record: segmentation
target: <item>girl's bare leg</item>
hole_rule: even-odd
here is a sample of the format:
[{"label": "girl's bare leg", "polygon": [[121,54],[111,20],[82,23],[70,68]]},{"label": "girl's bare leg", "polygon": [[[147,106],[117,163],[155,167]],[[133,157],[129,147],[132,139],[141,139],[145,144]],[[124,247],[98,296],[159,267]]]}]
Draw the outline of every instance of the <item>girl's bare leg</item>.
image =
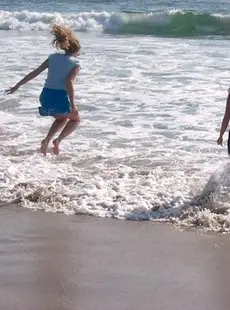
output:
[{"label": "girl's bare leg", "polygon": [[57,118],[53,123],[51,126],[45,139],[42,140],[41,145],[41,152],[46,156],[47,151],[49,143],[52,138],[66,123],[66,118]]},{"label": "girl's bare leg", "polygon": [[69,120],[60,134],[53,142],[54,147],[53,152],[54,150],[54,154],[58,155],[59,153],[59,146],[60,142],[72,133],[76,129],[80,122],[80,119],[78,113],[77,116],[76,116]]}]

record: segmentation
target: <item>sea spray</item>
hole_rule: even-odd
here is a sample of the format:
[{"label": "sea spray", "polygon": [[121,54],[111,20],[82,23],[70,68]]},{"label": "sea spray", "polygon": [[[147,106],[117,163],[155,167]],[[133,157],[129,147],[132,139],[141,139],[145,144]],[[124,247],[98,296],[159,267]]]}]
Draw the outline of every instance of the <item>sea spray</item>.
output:
[{"label": "sea spray", "polygon": [[13,12],[5,11],[0,11],[0,30],[18,30],[22,31],[35,30],[43,31],[49,28],[51,24],[55,22],[68,24],[77,31],[97,31],[114,34],[135,35],[152,35],[157,36],[180,37],[213,36],[230,36],[230,15],[218,15],[193,13],[173,10],[174,11],[162,12],[135,13],[127,12],[82,12],[69,14],[53,13],[42,13],[26,11],[17,11]]}]

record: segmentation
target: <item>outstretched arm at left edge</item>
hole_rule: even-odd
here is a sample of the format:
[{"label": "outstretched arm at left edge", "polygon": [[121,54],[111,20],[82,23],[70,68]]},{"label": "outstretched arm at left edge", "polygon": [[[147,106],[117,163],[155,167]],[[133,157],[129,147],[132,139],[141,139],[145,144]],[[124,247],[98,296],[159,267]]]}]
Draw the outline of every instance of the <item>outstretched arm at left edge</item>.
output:
[{"label": "outstretched arm at left edge", "polygon": [[8,89],[6,91],[7,94],[11,94],[18,90],[20,86],[24,85],[25,84],[36,77],[37,76],[46,69],[48,68],[48,59],[46,59],[41,65],[34,70],[32,71],[28,74],[15,85],[15,86]]}]

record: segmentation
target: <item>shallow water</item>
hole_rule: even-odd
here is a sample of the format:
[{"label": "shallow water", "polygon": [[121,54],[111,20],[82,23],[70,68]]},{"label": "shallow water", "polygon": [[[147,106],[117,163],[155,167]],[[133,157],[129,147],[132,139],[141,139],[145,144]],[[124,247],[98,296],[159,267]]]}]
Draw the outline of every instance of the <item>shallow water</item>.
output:
[{"label": "shallow water", "polygon": [[[82,70],[76,84],[77,103],[81,112],[81,124],[77,132],[64,142],[61,147],[61,154],[57,157],[53,155],[51,147],[46,158],[39,154],[39,145],[52,121],[50,118],[42,118],[37,114],[38,98],[45,79],[44,73],[20,89],[15,95],[7,96],[0,92],[0,135],[2,142],[0,148],[0,196],[2,202],[15,200],[25,207],[69,214],[86,214],[124,219],[169,221],[216,231],[228,231],[230,222],[228,210],[229,168],[226,149],[216,145],[220,123],[223,115],[228,86],[230,42],[222,37],[174,38],[169,37],[108,34],[96,28],[78,33],[83,46],[80,58]],[[4,89],[12,85],[42,62],[53,50],[49,43],[51,38],[47,31],[49,20],[37,13],[42,31],[33,31],[25,27],[24,18],[19,31],[0,31],[0,60],[2,65],[0,69],[0,89]]]}]

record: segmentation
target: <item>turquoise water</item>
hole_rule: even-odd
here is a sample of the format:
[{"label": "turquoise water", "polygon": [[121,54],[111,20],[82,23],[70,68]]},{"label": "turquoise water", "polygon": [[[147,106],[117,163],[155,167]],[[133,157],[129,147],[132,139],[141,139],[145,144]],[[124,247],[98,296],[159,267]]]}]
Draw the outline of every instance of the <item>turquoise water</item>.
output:
[{"label": "turquoise water", "polygon": [[108,1],[104,2],[96,1],[88,1],[84,3],[77,1],[43,1],[25,1],[21,2],[4,0],[0,5],[0,30],[43,30],[49,26],[52,22],[59,21],[67,23],[77,31],[100,30],[105,33],[115,34],[136,35],[150,35],[170,37],[226,36],[230,36],[230,18],[228,14],[230,8],[230,4],[224,1],[220,3],[204,1],[203,2],[183,1],[164,2],[158,1],[153,4],[151,1],[128,1],[124,3],[120,1]]},{"label": "turquoise water", "polygon": [[96,0],[87,1],[71,0],[66,1],[62,0],[42,1],[29,0],[24,1],[8,0],[2,0],[0,4],[0,9],[5,10],[32,10],[42,12],[53,12],[54,10],[60,12],[78,12],[95,10],[96,11],[107,11],[111,12],[118,11],[151,12],[154,11],[165,10],[178,9],[186,11],[192,11],[202,13],[224,13],[228,14],[230,10],[230,5],[229,1],[216,1],[212,0],[200,1],[153,1],[148,0],[142,1],[138,0],[116,1],[94,1]]}]

